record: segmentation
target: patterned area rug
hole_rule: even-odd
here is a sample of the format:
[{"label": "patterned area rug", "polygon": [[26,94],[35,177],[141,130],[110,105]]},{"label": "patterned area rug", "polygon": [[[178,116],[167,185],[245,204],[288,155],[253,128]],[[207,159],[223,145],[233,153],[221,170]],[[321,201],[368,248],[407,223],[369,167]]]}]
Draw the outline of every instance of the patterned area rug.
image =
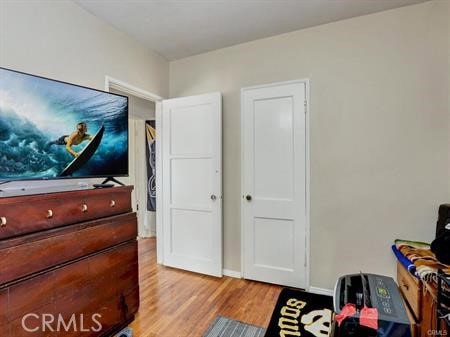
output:
[{"label": "patterned area rug", "polygon": [[263,337],[265,333],[265,329],[238,321],[227,318],[226,317],[218,316],[205,333],[202,337]]}]

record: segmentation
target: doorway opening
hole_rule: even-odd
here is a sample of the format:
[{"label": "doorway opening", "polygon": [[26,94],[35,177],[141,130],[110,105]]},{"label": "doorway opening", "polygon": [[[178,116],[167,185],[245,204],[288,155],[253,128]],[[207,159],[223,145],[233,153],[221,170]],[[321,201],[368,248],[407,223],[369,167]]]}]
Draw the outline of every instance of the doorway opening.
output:
[{"label": "doorway opening", "polygon": [[105,90],[114,93],[129,97],[129,178],[122,179],[124,183],[134,186],[132,194],[132,201],[133,211],[137,213],[138,223],[138,238],[156,237],[157,230],[156,185],[156,125],[156,104],[163,99],[158,96],[131,85],[124,82],[107,76],[105,82]]}]

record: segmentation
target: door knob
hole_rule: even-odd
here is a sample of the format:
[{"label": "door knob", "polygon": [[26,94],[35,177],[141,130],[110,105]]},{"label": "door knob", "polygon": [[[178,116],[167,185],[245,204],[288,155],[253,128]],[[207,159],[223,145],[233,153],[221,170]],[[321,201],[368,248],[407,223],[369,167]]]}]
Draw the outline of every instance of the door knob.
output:
[{"label": "door knob", "polygon": [[216,194],[215,196],[214,194],[210,196],[211,200],[215,201],[217,199]]},{"label": "door knob", "polygon": [[251,201],[252,200],[252,196],[250,195],[246,195],[245,198],[247,201]]}]

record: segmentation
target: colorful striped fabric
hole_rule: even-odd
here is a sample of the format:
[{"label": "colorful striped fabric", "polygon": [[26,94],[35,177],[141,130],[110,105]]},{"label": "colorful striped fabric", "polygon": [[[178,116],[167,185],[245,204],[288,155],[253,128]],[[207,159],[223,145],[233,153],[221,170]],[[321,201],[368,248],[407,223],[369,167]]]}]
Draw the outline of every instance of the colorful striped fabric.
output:
[{"label": "colorful striped fabric", "polygon": [[428,282],[431,281],[437,282],[437,272],[440,268],[445,274],[450,274],[450,266],[440,263],[436,258],[434,254],[430,249],[430,245],[423,242],[402,240],[396,239],[395,244],[396,248],[410,261],[415,265],[417,275],[420,279]]}]

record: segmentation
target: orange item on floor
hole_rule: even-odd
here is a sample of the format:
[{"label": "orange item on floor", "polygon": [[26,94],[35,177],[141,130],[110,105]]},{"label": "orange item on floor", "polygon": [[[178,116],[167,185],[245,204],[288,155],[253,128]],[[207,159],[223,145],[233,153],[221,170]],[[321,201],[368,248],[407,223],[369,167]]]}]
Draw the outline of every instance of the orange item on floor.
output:
[{"label": "orange item on floor", "polygon": [[338,323],[339,328],[341,324],[347,317],[349,317],[353,316],[356,312],[356,307],[354,304],[348,303],[346,304],[345,304],[340,313],[335,316],[335,319]]},{"label": "orange item on floor", "polygon": [[360,314],[360,325],[368,327],[373,329],[378,330],[378,310],[375,308],[370,308],[366,306],[365,306],[361,309]]}]

